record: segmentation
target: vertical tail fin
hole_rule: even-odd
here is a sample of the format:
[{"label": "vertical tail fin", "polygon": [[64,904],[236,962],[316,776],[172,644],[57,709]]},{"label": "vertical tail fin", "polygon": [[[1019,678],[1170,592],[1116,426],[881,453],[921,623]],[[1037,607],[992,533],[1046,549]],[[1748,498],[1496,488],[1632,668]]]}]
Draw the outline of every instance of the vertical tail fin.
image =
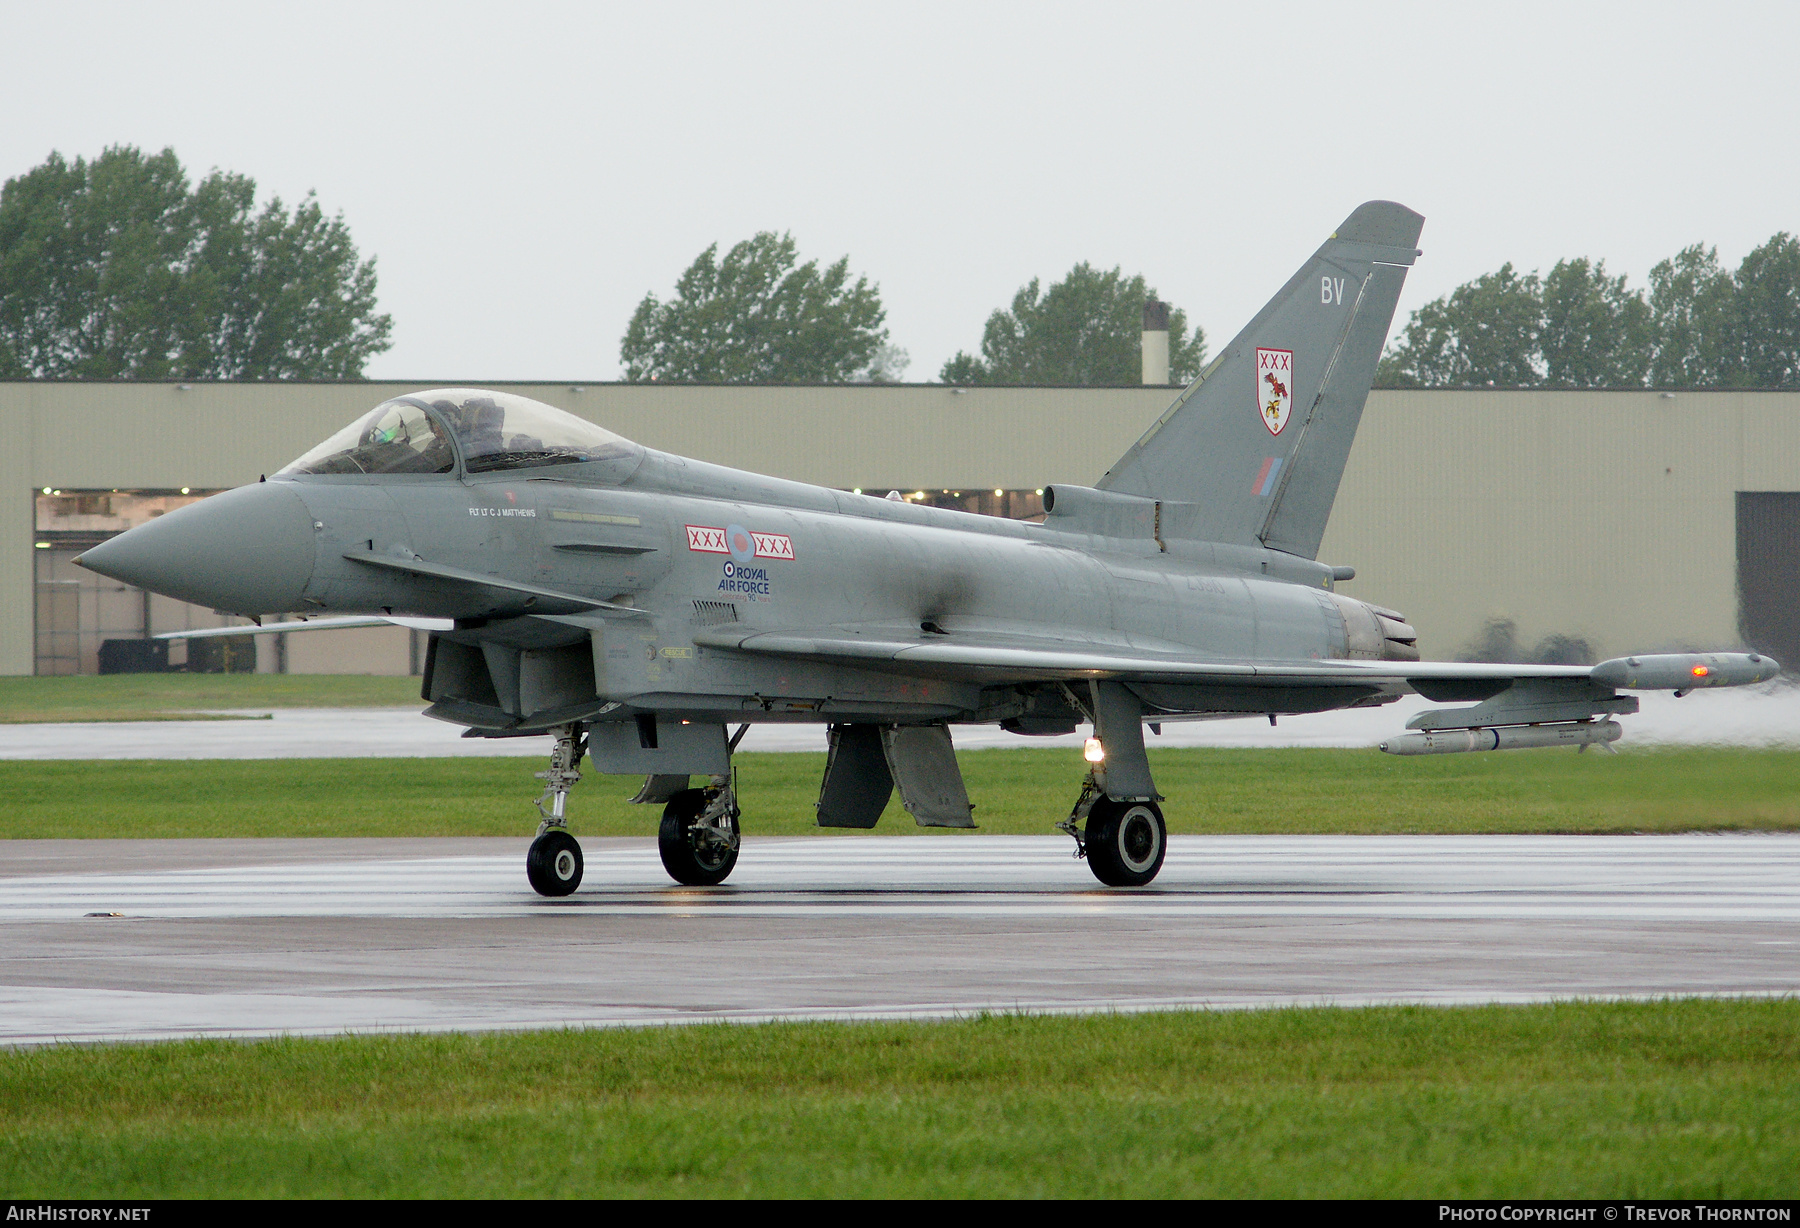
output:
[{"label": "vertical tail fin", "polygon": [[1424,217],[1394,202],[1376,201],[1360,205],[1162,417],[1096,484],[1099,488],[1166,501],[1165,535],[1266,547],[1315,558],[1406,274],[1415,257]]}]

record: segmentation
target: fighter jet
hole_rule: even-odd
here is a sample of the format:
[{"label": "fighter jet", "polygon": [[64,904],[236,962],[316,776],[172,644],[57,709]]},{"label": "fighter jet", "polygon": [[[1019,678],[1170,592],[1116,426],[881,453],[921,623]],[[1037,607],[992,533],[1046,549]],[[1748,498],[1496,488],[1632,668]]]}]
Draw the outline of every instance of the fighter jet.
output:
[{"label": "fighter jet", "polygon": [[1268,717],[1385,704],[1410,691],[1452,707],[1423,712],[1382,749],[1407,754],[1612,743],[1638,700],[1622,691],[1744,685],[1775,677],[1777,662],[1753,653],[1638,656],[1568,667],[1422,662],[1404,615],[1335,592],[1355,571],[1315,558],[1424,219],[1398,203],[1360,205],[1124,456],[1091,486],[1045,486],[1043,523],[1006,520],[796,483],[658,452],[544,404],[501,392],[448,388],[390,399],[264,481],[206,499],[87,550],[81,565],[146,589],[258,620],[279,612],[308,618],[262,625],[281,632],[389,621],[431,629],[421,690],[427,713],[481,737],[549,736],[552,746],[526,876],[542,895],[569,895],[583,880],[582,850],[568,831],[566,801],[584,758],[602,773],[643,776],[634,801],[661,806],[660,857],[678,883],[720,884],[741,850],[732,756],[749,725],[768,722],[825,724],[829,750],[815,814],[821,827],[873,828],[895,791],[919,825],[973,828],[972,808],[953,750],[953,727],[987,723],[1026,737],[1091,730],[1076,802],[1060,824],[1102,884],[1148,885],[1163,865],[1167,830],[1143,742],[1146,723],[1230,716]]}]

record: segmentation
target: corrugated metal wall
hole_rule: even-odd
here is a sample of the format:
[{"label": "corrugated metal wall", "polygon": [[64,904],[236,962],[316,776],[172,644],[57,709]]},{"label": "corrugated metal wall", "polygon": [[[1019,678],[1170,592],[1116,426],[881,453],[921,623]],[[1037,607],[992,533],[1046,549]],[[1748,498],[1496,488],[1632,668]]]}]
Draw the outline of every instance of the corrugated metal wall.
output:
[{"label": "corrugated metal wall", "polygon": [[[1455,656],[1493,619],[1510,619],[1524,649],[1553,634],[1583,638],[1599,653],[1736,643],[1735,493],[1800,489],[1800,393],[1478,392],[1407,391],[1373,393],[1320,557],[1360,571],[1344,592],[1401,609],[1416,622],[1428,655]],[[1092,483],[1168,405],[1172,394],[1162,389],[950,389],[938,386],[710,387],[559,383],[498,385],[570,410],[648,445],[719,463],[832,486],[1036,488],[1048,482]],[[0,673],[32,672],[32,491],[43,486],[66,489],[226,487],[274,470],[387,396],[432,384],[0,383]]]}]

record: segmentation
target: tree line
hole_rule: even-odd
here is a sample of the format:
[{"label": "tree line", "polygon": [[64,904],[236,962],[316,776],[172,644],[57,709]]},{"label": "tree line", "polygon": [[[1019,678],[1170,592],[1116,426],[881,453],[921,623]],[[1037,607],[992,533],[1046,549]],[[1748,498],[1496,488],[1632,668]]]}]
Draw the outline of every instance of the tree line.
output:
[{"label": "tree line", "polygon": [[1652,267],[1646,292],[1585,258],[1561,259],[1546,275],[1518,273],[1510,262],[1417,309],[1380,364],[1376,382],[1381,387],[1725,387],[1800,388],[1800,240],[1782,231],[1749,253],[1734,271],[1721,266],[1715,248],[1696,243]]},{"label": "tree line", "polygon": [[[392,319],[377,311],[375,259],[360,258],[342,214],[328,218],[312,193],[290,211],[276,198],[257,208],[254,180],[216,169],[193,185],[172,149],[149,155],[132,146],[113,146],[90,161],[53,153],[43,164],[0,185],[0,378],[151,379],[360,379],[368,359],[391,348]],[[619,346],[627,381],[795,383],[892,382],[910,365],[907,351],[891,342],[878,285],[849,269],[849,259],[802,261],[792,235],[762,232],[721,254],[713,243],[683,272],[666,301],[651,292],[638,304]],[[1143,277],[1081,264],[1045,289],[1035,278],[988,319],[977,356],[961,351],[944,365],[939,378],[955,384],[1129,384],[1138,382],[1141,309],[1156,292]],[[1205,337],[1177,308],[1170,315],[1171,378],[1183,382],[1196,375],[1205,356]]]},{"label": "tree line", "polygon": [[[620,361],[628,381],[817,383],[890,382],[899,379],[909,362],[907,351],[891,344],[878,288],[863,276],[851,281],[847,256],[822,269],[816,260],[800,263],[792,235],[763,232],[731,248],[722,259],[711,245],[684,272],[667,302],[650,293],[638,305],[621,345]],[[994,310],[986,324],[978,356],[959,351],[939,372],[941,382],[960,385],[999,384],[1102,385],[1139,383],[1142,315],[1146,299],[1158,297],[1142,276],[1097,269],[1084,262],[1045,289],[1035,277],[1015,294],[1009,309]],[[1178,308],[1170,313],[1171,379],[1184,383],[1196,376],[1205,358],[1205,336]]]},{"label": "tree line", "polygon": [[172,149],[149,155],[120,145],[91,160],[66,161],[59,154],[0,188],[0,378],[76,378],[339,379],[359,377],[367,358],[390,347],[391,318],[376,312],[376,262],[359,258],[342,215],[329,219],[311,193],[290,212],[275,198],[258,210],[253,179],[216,170],[192,186]]},{"label": "tree line", "polygon": [[[392,319],[377,311],[375,260],[360,258],[342,214],[328,218],[311,193],[290,211],[276,198],[257,208],[254,180],[215,169],[192,186],[175,154],[116,145],[91,161],[57,155],[0,187],[0,378],[359,379],[369,358],[391,348]],[[1711,248],[1698,243],[1655,265],[1643,290],[1588,258],[1563,259],[1542,276],[1506,265],[1418,308],[1382,359],[1375,382],[1383,387],[1800,387],[1800,239],[1781,231],[1729,271]],[[899,381],[909,364],[907,351],[892,343],[878,284],[851,271],[849,259],[803,261],[792,235],[763,231],[721,253],[715,242],[689,264],[666,299],[646,293],[620,342],[619,360],[627,381],[822,383]],[[1144,276],[1082,263],[1048,286],[1033,278],[987,318],[976,352],[958,351],[936,375],[952,385],[1128,385],[1139,383],[1142,310],[1158,294]],[[1206,362],[1206,338],[1179,307],[1170,309],[1170,380],[1189,383]]]}]

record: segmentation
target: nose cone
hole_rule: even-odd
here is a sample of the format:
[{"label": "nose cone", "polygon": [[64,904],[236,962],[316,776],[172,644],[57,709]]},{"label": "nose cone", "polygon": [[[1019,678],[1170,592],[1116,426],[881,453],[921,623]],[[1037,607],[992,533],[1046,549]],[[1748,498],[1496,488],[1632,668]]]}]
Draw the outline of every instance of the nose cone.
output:
[{"label": "nose cone", "polygon": [[313,572],[316,555],[312,515],[298,495],[282,483],[262,483],[227,491],[143,524],[84,552],[77,561],[81,566],[147,590],[211,608],[249,615],[293,610]]}]

